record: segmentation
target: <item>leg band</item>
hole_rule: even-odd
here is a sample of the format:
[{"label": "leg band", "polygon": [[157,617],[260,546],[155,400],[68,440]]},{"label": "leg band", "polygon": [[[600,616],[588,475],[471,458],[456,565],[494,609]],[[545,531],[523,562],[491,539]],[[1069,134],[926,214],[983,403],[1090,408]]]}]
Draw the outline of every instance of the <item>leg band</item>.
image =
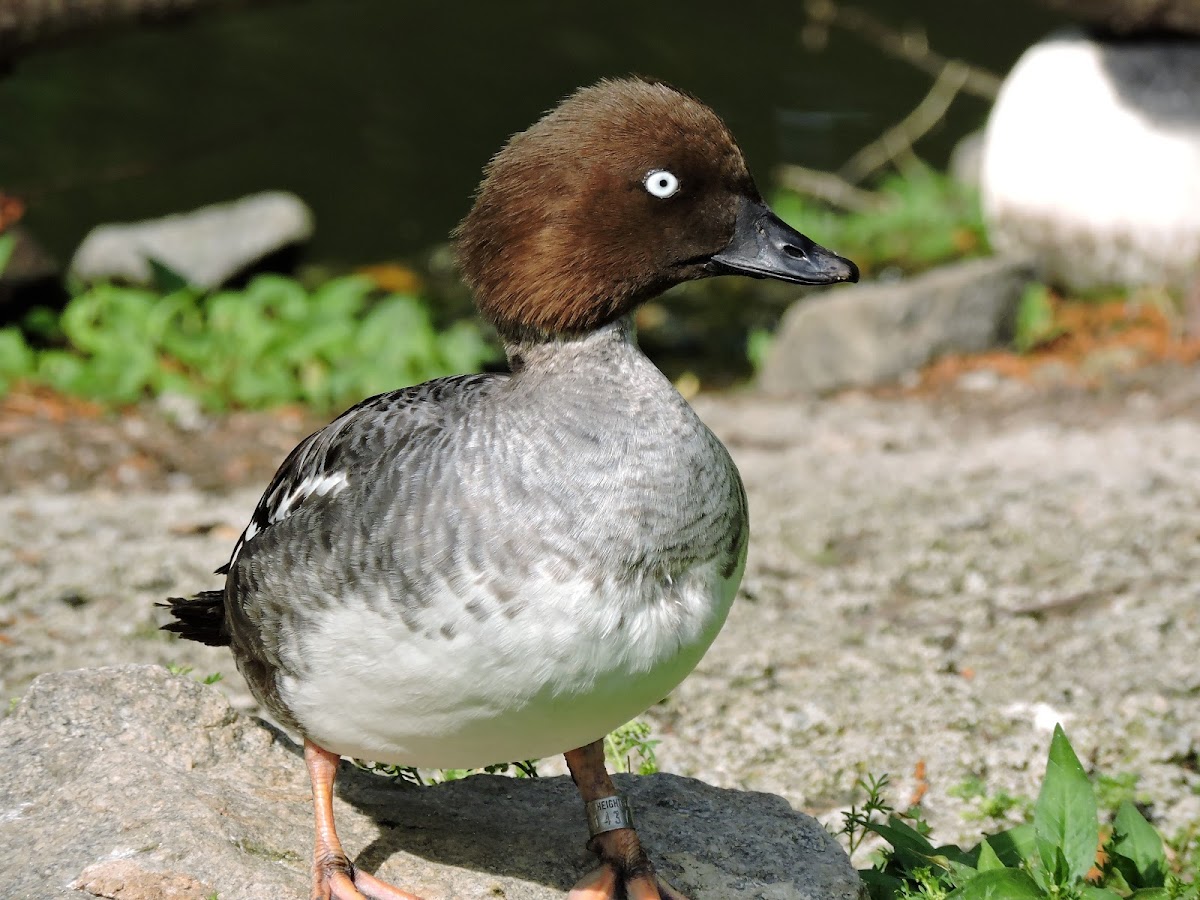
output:
[{"label": "leg band", "polygon": [[591,801],[586,804],[586,811],[590,836],[593,837],[604,832],[633,827],[631,811],[628,801],[622,796],[616,795]]}]

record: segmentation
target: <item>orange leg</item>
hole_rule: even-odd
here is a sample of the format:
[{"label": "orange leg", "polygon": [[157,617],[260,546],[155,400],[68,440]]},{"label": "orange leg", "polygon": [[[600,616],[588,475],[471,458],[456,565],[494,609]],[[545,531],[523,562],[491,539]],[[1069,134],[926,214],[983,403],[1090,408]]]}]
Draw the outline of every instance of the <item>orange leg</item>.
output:
[{"label": "orange leg", "polygon": [[[630,826],[595,834],[587,846],[600,857],[601,866],[578,883],[569,894],[569,900],[620,900],[621,896],[633,900],[688,900],[656,874],[653,865],[643,849],[635,830]],[[568,767],[585,803],[618,795],[605,766],[603,740],[564,754]]]},{"label": "orange leg", "polygon": [[316,831],[311,900],[421,900],[414,895],[380,881],[368,873],[356,870],[345,854],[336,833],[333,812],[333,787],[340,758],[306,739],[305,744],[305,759],[312,784]]}]

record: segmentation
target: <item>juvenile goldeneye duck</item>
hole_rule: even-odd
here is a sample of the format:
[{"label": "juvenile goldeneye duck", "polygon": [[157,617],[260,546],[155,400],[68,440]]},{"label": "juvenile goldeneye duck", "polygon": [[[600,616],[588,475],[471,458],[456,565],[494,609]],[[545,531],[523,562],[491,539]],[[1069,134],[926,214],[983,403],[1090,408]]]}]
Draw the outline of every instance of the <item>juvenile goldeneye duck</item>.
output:
[{"label": "juvenile goldeneye duck", "polygon": [[228,645],[254,696],[280,723],[303,737],[317,820],[312,897],[330,900],[414,900],[350,863],[335,833],[331,791],[340,755],[409,766],[462,768],[563,753],[583,799],[599,868],[570,891],[571,900],[681,898],[654,871],[604,765],[603,736],[662,699],[694,668],[722,627],[743,573],[748,540],[747,499],[728,452],[636,345],[629,317],[639,304],[677,283],[729,272],[813,285],[858,280],[857,268],[784,224],[765,206],[730,131],[709,107],[666,84],[632,79],[606,81],[580,90],[504,146],[488,165],[472,208],[455,233],[459,261],[478,306],[504,340],[513,373],[450,377],[368,398],[301,443],[282,463],[222,571],[225,589],[168,601],[176,620],[163,628],[209,644]]}]

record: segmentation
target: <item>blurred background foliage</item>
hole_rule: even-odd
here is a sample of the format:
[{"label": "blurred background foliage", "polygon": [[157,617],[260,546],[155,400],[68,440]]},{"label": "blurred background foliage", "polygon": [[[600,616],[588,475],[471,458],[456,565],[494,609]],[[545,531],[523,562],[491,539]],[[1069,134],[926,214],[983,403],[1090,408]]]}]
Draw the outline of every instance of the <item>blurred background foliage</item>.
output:
[{"label": "blurred background foliage", "polygon": [[104,284],[78,290],[60,316],[32,314],[23,328],[0,328],[0,391],[19,378],[69,394],[116,405],[131,404],[147,396],[175,393],[196,398],[208,410],[269,407],[295,402],[323,411],[340,409],[396,386],[479,368],[493,353],[475,325],[462,321],[440,330],[435,328],[426,304],[416,297],[396,293],[380,294],[364,275],[333,278],[311,292],[294,279],[267,274],[254,278],[244,290],[202,294],[185,286],[168,292]]},{"label": "blurred background foliage", "polygon": [[[210,409],[257,408],[298,401],[316,410],[336,410],[372,392],[496,362],[499,355],[456,278],[443,242],[467,208],[482,165],[504,140],[580,84],[633,71],[666,79],[702,97],[727,120],[780,213],[812,238],[856,260],[869,277],[893,277],[987,250],[976,195],[941,172],[957,139],[983,124],[989,103],[965,92],[901,159],[852,179],[873,196],[871,208],[849,209],[790,190],[780,172],[797,165],[834,172],[855,159],[930,91],[930,73],[882,52],[849,30],[814,29],[802,3],[770,1],[743,10],[732,23],[728,4],[701,0],[684,10],[663,0],[585,8],[544,4],[408,7],[377,0],[307,0],[220,9],[159,25],[110,29],[27,54],[0,78],[0,193],[21,198],[22,223],[53,256],[64,261],[93,225],[164,215],[266,189],[293,190],[313,209],[318,229],[301,253],[268,261],[295,278],[253,276],[207,296],[160,271],[155,288],[69,284],[50,302],[0,305],[0,392],[22,380],[119,406],[165,392],[188,394]],[[675,378],[691,373],[697,357],[707,358],[699,381],[720,387],[748,376],[793,292],[721,279],[681,290],[682,300],[648,308],[639,322],[648,351]],[[978,0],[869,0],[860,7],[953,57],[1004,72],[1027,44],[1061,20],[1030,0],[1010,5]]]},{"label": "blurred background foliage", "polygon": [[900,172],[884,173],[875,186],[879,204],[861,212],[837,209],[792,190],[780,189],[772,201],[779,215],[803,233],[821,236],[820,240],[857,262],[866,278],[891,270],[902,273],[915,273],[941,263],[987,253],[988,247],[977,191],[928,166],[917,165]]}]

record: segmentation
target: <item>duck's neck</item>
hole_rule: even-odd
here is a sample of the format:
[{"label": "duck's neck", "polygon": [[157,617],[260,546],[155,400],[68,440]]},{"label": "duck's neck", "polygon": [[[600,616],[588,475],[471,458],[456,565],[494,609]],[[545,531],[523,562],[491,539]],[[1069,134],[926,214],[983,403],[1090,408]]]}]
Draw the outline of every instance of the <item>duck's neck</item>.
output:
[{"label": "duck's neck", "polygon": [[511,390],[535,406],[554,410],[554,416],[581,414],[585,418],[604,415],[606,411],[626,417],[636,410],[645,415],[660,416],[668,409],[687,406],[670,382],[638,347],[632,322],[622,319],[586,334],[535,342],[509,342],[506,347],[513,375],[509,382]]},{"label": "duck's neck", "polygon": [[530,378],[542,375],[584,373],[598,374],[605,370],[621,369],[639,358],[652,368],[637,345],[634,325],[629,317],[623,317],[596,330],[576,335],[558,335],[536,340],[527,339],[505,340],[505,350],[512,372],[519,378]]}]

